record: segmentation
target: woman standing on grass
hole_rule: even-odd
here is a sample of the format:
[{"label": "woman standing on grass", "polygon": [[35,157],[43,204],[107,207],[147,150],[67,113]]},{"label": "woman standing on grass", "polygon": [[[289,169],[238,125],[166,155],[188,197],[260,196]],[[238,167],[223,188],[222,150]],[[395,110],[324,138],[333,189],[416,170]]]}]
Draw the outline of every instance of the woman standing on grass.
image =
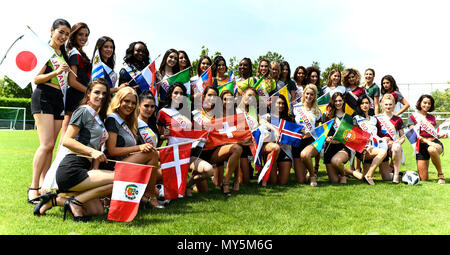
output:
[{"label": "woman standing on grass", "polygon": [[37,128],[39,140],[39,146],[34,155],[32,181],[27,192],[27,199],[29,203],[35,203],[32,200],[39,196],[41,187],[45,176],[52,162],[53,150],[64,119],[64,95],[67,84],[68,74],[70,68],[67,63],[68,59],[65,49],[65,43],[69,37],[71,30],[70,24],[66,20],[60,19],[56,19],[51,28],[51,39],[49,44],[54,52],[54,54],[34,79],[34,83],[38,85],[31,96],[31,112],[35,120],[35,124]]},{"label": "woman standing on grass", "polygon": [[265,91],[269,96],[273,93],[276,92],[276,86],[277,88],[276,82],[272,77],[271,67],[270,62],[266,59],[262,59],[259,63],[257,71],[256,78],[258,81],[264,74],[264,78],[262,81],[260,85]]},{"label": "woman standing on grass", "polygon": [[322,89],[322,94],[330,93],[330,99],[335,92],[339,92],[343,95],[346,91],[345,87],[341,85],[341,72],[337,69],[331,69],[328,78],[327,83]]},{"label": "woman standing on grass", "polygon": [[193,72],[193,71],[191,67],[192,65],[187,53],[183,50],[179,50],[179,65],[180,71],[182,71],[188,68],[190,68],[189,72],[191,77]]},{"label": "woman standing on grass", "polygon": [[[137,143],[138,127],[138,96],[135,90],[129,86],[120,90],[112,99],[107,112],[108,115],[105,122],[106,129],[109,137],[106,143],[106,155],[111,159],[140,164],[157,166],[159,161],[157,151],[152,143]],[[142,199],[144,203],[148,203],[154,208],[164,208],[158,204],[157,199],[156,184],[157,178],[161,176],[161,171],[158,167],[153,167],[151,176],[145,192]],[[101,164],[100,168],[105,169],[114,170],[114,162],[109,162],[112,164]]]},{"label": "woman standing on grass", "polygon": [[[110,98],[110,91],[108,83],[105,79],[100,78],[92,81],[88,86],[85,96],[82,100],[81,105],[74,112],[72,116],[65,136],[63,142],[63,146],[67,147],[70,151],[63,159],[59,165],[56,174],[56,180],[60,195],[53,193],[47,193],[41,196],[39,204],[34,207],[34,214],[38,216],[42,215],[54,206],[64,206],[64,220],[67,211],[71,211],[75,221],[81,221],[85,222],[89,220],[89,216],[96,215],[101,215],[105,212],[103,205],[99,198],[104,196],[111,195],[114,176],[114,172],[106,170],[99,170],[97,167],[100,162],[106,162],[107,158],[101,150],[102,146],[109,137],[102,120],[106,117],[106,113]],[[68,199],[60,194],[69,193],[72,196]],[[77,156],[77,154],[83,155],[90,158]]]},{"label": "woman standing on grass", "polygon": [[301,96],[302,98],[304,88],[306,85],[306,68],[302,66],[299,66],[295,69],[294,74],[294,80],[296,84],[296,89],[293,93],[291,90],[291,100],[293,105],[301,101]]},{"label": "woman standing on grass", "polygon": [[371,134],[371,139],[366,147],[362,153],[356,152],[356,156],[360,161],[363,165],[363,169],[364,181],[370,185],[374,185],[375,184],[372,177],[377,167],[379,167],[387,155],[387,150],[388,148],[385,139],[380,139],[377,134],[378,132],[377,124],[377,120],[370,111],[371,107],[371,101],[368,95],[362,95],[357,102],[357,106],[355,115],[353,118],[354,125],[356,125],[364,131]]},{"label": "woman standing on grass", "polygon": [[324,163],[326,167],[329,179],[331,183],[337,183],[346,184],[348,179],[346,174],[350,174],[358,180],[362,180],[362,173],[345,168],[345,163],[351,159],[351,150],[341,143],[333,139],[334,134],[338,128],[341,121],[345,114],[345,103],[343,94],[340,92],[335,92],[331,98],[322,122],[325,123],[330,120],[334,119],[333,125],[330,130],[326,139],[326,143],[324,145]]},{"label": "woman standing on grass", "polygon": [[[69,71],[68,77],[70,86],[68,88],[66,94],[65,108],[64,119],[61,130],[61,137],[64,137],[64,135],[73,112],[79,105],[85,93],[87,85],[91,78],[91,71],[92,67],[89,59],[83,49],[87,42],[90,32],[87,24],[79,22],[72,27],[66,49],[69,51],[68,56],[68,63],[73,73]],[[61,144],[63,139],[60,139]],[[75,78],[74,72],[77,76]]]},{"label": "woman standing on grass", "polygon": [[364,76],[365,80],[362,87],[366,90],[366,94],[370,97],[371,101],[371,108],[374,112],[377,116],[380,112],[380,107],[379,103],[380,99],[380,89],[376,83],[374,83],[375,72],[373,68],[369,68],[365,70]]},{"label": "woman standing on grass", "polygon": [[125,67],[120,70],[119,75],[119,84],[126,83],[130,86],[134,88],[139,96],[142,92],[134,79],[140,74],[142,70],[150,64],[150,54],[148,49],[145,43],[141,41],[137,41],[130,44],[125,54],[124,61]]},{"label": "woman standing on grass", "polygon": [[419,151],[416,155],[417,169],[421,180],[424,181],[428,180],[428,171],[430,158],[438,173],[438,184],[445,184],[444,174],[443,174],[440,156],[444,152],[444,147],[438,138],[448,138],[448,133],[443,135],[438,134],[432,127],[436,128],[436,117],[430,114],[434,109],[434,98],[429,95],[422,95],[416,103],[416,112],[409,116],[407,124],[409,128],[417,127],[419,131],[418,137],[420,144]]},{"label": "woman standing on grass", "polygon": [[226,64],[226,60],[221,56],[217,56],[214,60],[214,64],[212,68],[213,82],[213,84],[215,87],[223,85],[229,82],[229,77],[224,75],[228,70],[228,68]]},{"label": "woman standing on grass", "polygon": [[[280,82],[284,83],[282,84],[284,85],[276,89],[278,90],[286,86],[289,94],[290,95],[295,92],[296,88],[296,84],[295,83],[291,78],[291,71],[289,63],[286,61],[282,61],[280,64],[281,73],[280,74]],[[289,98],[286,99],[289,100]]]},{"label": "woman standing on grass", "polygon": [[[376,115],[377,121],[377,128],[379,137],[386,140],[388,148],[388,155],[385,159],[380,166],[380,173],[383,180],[391,180],[395,184],[399,184],[399,177],[400,167],[402,156],[402,148],[401,146],[405,140],[403,128],[403,123],[402,118],[394,114],[395,100],[394,96],[388,93],[383,96],[381,102],[381,106],[383,111],[382,114]],[[393,168],[394,172],[392,174],[392,168],[389,164],[389,158],[390,156],[393,162]]]},{"label": "woman standing on grass", "polygon": [[301,101],[303,105],[294,107],[295,122],[304,126],[304,135],[299,147],[293,147],[292,150],[294,161],[294,168],[296,179],[298,183],[306,183],[306,173],[309,172],[310,176],[310,186],[317,187],[317,175],[313,168],[312,158],[320,155],[313,145],[314,139],[311,134],[318,125],[321,117],[321,113],[317,105],[317,87],[313,84],[308,84],[305,88]]},{"label": "woman standing on grass", "polygon": [[238,88],[238,95],[241,96],[246,88],[252,86],[255,82],[255,80],[253,76],[252,63],[251,59],[249,58],[243,58],[239,63],[239,71],[240,77],[236,79],[236,84]]},{"label": "woman standing on grass", "polygon": [[[409,109],[410,105],[408,101],[403,96],[400,92],[395,80],[392,75],[386,75],[382,78],[381,83],[382,83],[381,92],[381,96],[383,96],[386,94],[392,94],[394,98],[395,102],[394,107],[394,115],[400,115],[404,112]],[[397,103],[401,103],[403,105],[399,111],[395,113],[395,108],[397,104]]]},{"label": "woman standing on grass", "polygon": [[159,84],[158,91],[159,97],[163,104],[165,100],[169,100],[166,98],[166,94],[169,88],[167,84],[163,81],[172,76],[180,71],[179,64],[179,54],[177,50],[173,49],[168,49],[165,53],[161,61],[159,69],[156,73],[156,78],[155,83]]}]

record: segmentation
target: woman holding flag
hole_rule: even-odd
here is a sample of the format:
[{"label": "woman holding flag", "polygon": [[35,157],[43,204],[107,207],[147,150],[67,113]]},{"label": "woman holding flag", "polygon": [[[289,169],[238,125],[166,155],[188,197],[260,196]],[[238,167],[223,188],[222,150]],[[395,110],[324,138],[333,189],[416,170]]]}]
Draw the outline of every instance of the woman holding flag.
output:
[{"label": "woman holding flag", "polygon": [[126,66],[120,70],[119,75],[119,84],[128,83],[128,86],[132,86],[136,91],[139,96],[142,92],[138,85],[134,79],[139,75],[142,70],[150,64],[150,56],[149,51],[145,43],[141,41],[137,41],[130,44],[127,50],[123,59]]},{"label": "woman holding flag", "polygon": [[[388,155],[385,159],[380,166],[380,173],[383,180],[391,180],[395,184],[399,184],[399,178],[400,166],[403,152],[401,146],[405,140],[403,128],[403,123],[402,118],[394,114],[395,100],[394,96],[389,93],[383,96],[381,102],[381,106],[383,111],[382,114],[376,115],[377,121],[378,136],[381,138],[386,140],[388,147]],[[392,174],[392,168],[389,164],[389,157],[391,157],[393,164],[393,168],[394,172]],[[400,138],[397,138],[399,134]]]},{"label": "woman holding flag", "polygon": [[[187,98],[187,93],[184,84],[176,82],[169,88],[167,95],[167,101],[164,107],[159,111],[157,123],[159,134],[168,137],[168,145],[176,145],[176,144],[194,139],[194,138],[188,136],[197,133],[203,133],[193,129],[193,124],[190,119],[191,115],[191,111],[190,107],[186,106]],[[190,191],[193,186],[212,176],[214,171],[212,165],[206,161],[199,158],[203,146],[197,145],[190,151],[189,168],[192,172],[192,177],[186,182],[186,196],[191,196]],[[195,140],[199,140],[196,137]],[[202,190],[206,192],[208,190]]]},{"label": "woman holding flag", "polygon": [[276,82],[272,77],[271,66],[269,60],[265,59],[261,59],[259,63],[256,75],[257,80],[264,76],[264,78],[261,83],[260,86],[262,86],[263,90],[270,96],[272,93],[276,91],[277,86]]},{"label": "woman holding flag", "polygon": [[32,181],[27,192],[27,199],[29,203],[35,203],[32,200],[39,196],[39,191],[47,172],[51,165],[54,146],[61,128],[64,117],[64,106],[65,90],[68,82],[68,73],[70,68],[67,63],[68,59],[65,49],[65,43],[69,38],[71,27],[67,21],[62,19],[56,19],[51,28],[51,39],[49,43],[54,52],[54,54],[33,80],[37,85],[31,97],[31,111],[37,128],[39,139],[39,146],[34,155]]},{"label": "woman holding flag", "polygon": [[347,183],[347,178],[346,174],[350,174],[358,180],[362,180],[362,173],[345,168],[345,163],[351,159],[351,150],[341,143],[333,139],[333,136],[338,128],[341,121],[345,114],[345,103],[343,94],[340,92],[335,92],[331,97],[330,102],[328,105],[326,114],[323,115],[323,124],[333,119],[334,121],[326,139],[324,157],[324,161],[330,182],[345,184]]},{"label": "woman holding flag", "polygon": [[212,67],[213,83],[213,85],[217,87],[225,84],[229,82],[229,76],[225,76],[225,74],[228,70],[228,68],[226,64],[226,60],[221,56],[216,56],[214,59],[214,63]]},{"label": "woman holding flag", "polygon": [[254,86],[252,85],[256,82],[255,81],[253,77],[252,62],[250,58],[243,58],[239,63],[239,67],[238,72],[239,70],[240,77],[236,79],[237,83],[238,93],[236,94],[241,95],[243,94],[243,90],[250,86]]},{"label": "woman holding flag", "polygon": [[165,53],[163,57],[158,71],[156,71],[156,78],[155,83],[159,84],[158,89],[158,93],[160,97],[160,101],[164,102],[167,98],[166,99],[166,94],[169,88],[169,84],[164,81],[171,76],[179,72],[180,71],[178,59],[179,59],[179,54],[177,50],[173,49],[168,49]]},{"label": "woman holding flag", "polygon": [[192,65],[187,53],[183,50],[178,50],[179,54],[179,65],[180,71],[182,71],[188,68],[190,68],[190,72],[189,70],[190,76],[192,76],[192,69],[191,67]]},{"label": "woman holding flag", "polygon": [[[158,167],[158,154],[155,148],[156,143],[137,143],[138,135],[138,96],[135,90],[130,87],[126,87],[118,91],[118,92],[112,99],[107,112],[108,115],[105,121],[105,125],[109,137],[106,143],[106,149],[105,154],[111,159],[134,163],[154,166],[152,169],[152,173],[144,195],[147,200],[143,202],[149,203],[155,208],[164,208],[157,203],[156,187],[155,187],[158,176],[162,176]],[[114,170],[114,162],[110,161],[109,163],[100,165],[100,169],[105,169]]]},{"label": "woman holding flag", "polygon": [[313,84],[308,84],[305,88],[301,101],[302,104],[298,104],[294,106],[295,122],[304,126],[305,128],[303,129],[304,135],[299,147],[293,147],[292,150],[294,161],[294,168],[296,179],[298,183],[306,183],[306,173],[309,172],[310,176],[310,186],[317,187],[317,176],[313,168],[312,158],[317,156],[320,154],[312,144],[315,140],[312,135],[321,118],[321,113],[317,103],[317,93],[318,95],[317,87]]},{"label": "woman holding flag", "polygon": [[357,126],[363,130],[371,135],[371,139],[370,139],[368,144],[362,153],[356,152],[356,157],[362,162],[363,166],[363,179],[367,184],[371,185],[375,185],[372,177],[377,167],[379,167],[387,155],[387,145],[385,140],[378,137],[377,119],[373,116],[373,112],[371,110],[371,101],[369,95],[363,95],[358,98],[356,111],[355,112],[355,116],[353,118],[353,124]]},{"label": "woman holding flag", "polygon": [[409,116],[407,126],[411,129],[415,129],[414,131],[419,132],[416,134],[419,144],[419,149],[416,155],[417,169],[421,180],[423,181],[428,180],[428,171],[430,158],[436,168],[438,175],[438,184],[445,184],[444,174],[443,174],[440,156],[444,152],[444,147],[438,138],[448,138],[448,133],[444,134],[440,134],[435,130],[436,124],[436,117],[430,114],[434,109],[434,98],[429,95],[422,95],[416,103],[416,112]]}]

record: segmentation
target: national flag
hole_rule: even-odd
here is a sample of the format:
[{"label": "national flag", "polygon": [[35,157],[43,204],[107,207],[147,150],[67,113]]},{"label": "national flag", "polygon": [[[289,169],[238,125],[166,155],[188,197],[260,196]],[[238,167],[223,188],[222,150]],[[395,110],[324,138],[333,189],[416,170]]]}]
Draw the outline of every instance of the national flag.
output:
[{"label": "national flag", "polygon": [[323,148],[324,144],[330,130],[333,125],[334,121],[334,119],[328,121],[322,125],[316,128],[315,129],[315,133],[318,137],[312,144],[316,149],[319,153],[320,153]]},{"label": "national flag", "polygon": [[213,84],[213,79],[211,65],[199,78],[195,83],[193,88],[195,93],[203,93],[204,88],[208,86]]},{"label": "national flag", "polygon": [[320,105],[325,105],[329,104],[331,98],[330,93],[331,92],[328,92],[318,98],[317,100],[317,104]]},{"label": "national flag", "polygon": [[244,113],[240,113],[233,116],[228,116],[217,119],[212,120],[210,124],[208,125],[210,130],[207,141],[204,148],[206,150],[212,149],[220,145],[227,144],[232,144],[251,139],[252,135],[246,120]]},{"label": "national flag", "polygon": [[187,182],[191,151],[192,145],[189,143],[185,144],[180,144],[182,145],[175,144],[159,150],[160,154],[160,160],[161,164],[162,176],[164,188],[164,196],[165,200],[170,200],[184,197]]},{"label": "national flag", "polygon": [[406,136],[408,140],[411,144],[414,150],[415,154],[419,153],[419,149],[420,143],[418,136],[418,133],[415,127],[414,127],[406,131],[405,133],[405,137]]},{"label": "national flag", "polygon": [[259,126],[258,128],[253,131],[252,132],[253,139],[254,143],[252,147],[251,145],[250,148],[254,158],[254,163],[256,171],[260,171],[262,167],[263,163],[262,162],[262,148],[264,144],[264,138],[266,134],[266,132],[268,132],[263,126]]},{"label": "national flag", "polygon": [[272,151],[268,156],[266,163],[265,163],[263,168],[260,173],[258,178],[258,182],[259,184],[261,180],[267,181],[269,180],[270,172],[272,168],[273,164],[276,161],[273,159],[275,151]]},{"label": "national flag", "polygon": [[141,91],[145,91],[150,90],[154,95],[156,99],[158,95],[155,95],[155,85],[156,71],[155,62],[153,61],[152,63],[147,66],[141,71],[139,75],[136,76],[135,80],[141,90]]},{"label": "national flag", "polygon": [[357,126],[353,125],[353,121],[351,115],[345,114],[341,121],[341,122],[333,137],[333,139],[342,143],[348,147],[360,153],[362,153],[367,143],[371,137],[369,133],[364,131]]},{"label": "national flag", "polygon": [[97,78],[102,78],[106,79],[108,83],[110,88],[114,88],[115,84],[117,80],[117,74],[107,65],[103,63],[100,56],[99,49],[95,49],[94,57],[92,61],[92,68],[91,79],[93,80]]},{"label": "national flag", "polygon": [[264,74],[253,86],[253,88],[255,88],[259,96],[269,97],[268,93],[266,91],[262,85],[261,87],[262,83],[263,80],[265,76]]},{"label": "national flag", "polygon": [[231,81],[235,81],[236,79],[234,73],[233,69],[232,71],[231,69],[229,75],[228,79],[229,83]]},{"label": "national flag", "polygon": [[35,77],[44,66],[55,53],[53,49],[48,44],[43,41],[28,27],[25,31],[10,47],[6,53],[1,63],[0,72],[1,74],[5,75],[16,83],[17,85],[23,89],[34,80]]},{"label": "national flag", "polygon": [[114,176],[114,180],[109,211],[108,216],[108,220],[127,222],[132,221],[136,215],[138,211],[140,201],[145,191],[152,172],[152,166],[130,163],[121,161],[117,161],[115,165]]},{"label": "national flag", "polygon": [[227,90],[234,94],[234,90],[236,85],[235,85],[236,83],[234,79],[233,81],[231,81],[223,85],[217,87],[219,91],[219,97],[222,93],[222,91]]},{"label": "national flag", "polygon": [[187,95],[189,95],[191,94],[190,89],[190,70],[191,69],[187,68],[168,78],[167,79],[169,86],[173,85],[176,82],[178,82],[183,83],[187,91]]},{"label": "national flag", "polygon": [[169,144],[174,144],[181,143],[189,141],[193,142],[192,146],[194,147],[200,144],[202,147],[203,145],[203,141],[199,141],[199,139],[204,139],[206,140],[208,133],[208,131],[204,130],[198,130],[190,129],[190,130],[175,128],[170,128],[169,131]]},{"label": "national flag", "polygon": [[301,131],[303,128],[303,126],[298,124],[274,117],[272,115],[271,120],[271,124],[275,126],[278,130],[280,134],[280,140],[277,142],[290,145],[294,147],[299,147],[300,145],[301,140],[303,137]]},{"label": "national flag", "polygon": [[288,89],[287,85],[285,86],[273,94],[270,98],[272,98],[277,95],[283,95],[287,101],[288,111],[290,113],[291,113],[290,102],[290,92],[289,94]]},{"label": "national flag", "polygon": [[449,130],[448,132],[450,125],[450,119],[448,119],[443,122],[443,123],[439,125],[437,129],[437,133],[441,135],[447,133],[449,133]]},{"label": "national flag", "polygon": [[353,93],[350,91],[346,92],[344,97],[345,103],[345,113],[351,116],[352,116],[355,111],[355,110],[357,107],[357,103],[358,97]]},{"label": "national flag", "polygon": [[328,104],[324,105],[318,105],[318,107],[322,114],[326,113],[328,105]]}]

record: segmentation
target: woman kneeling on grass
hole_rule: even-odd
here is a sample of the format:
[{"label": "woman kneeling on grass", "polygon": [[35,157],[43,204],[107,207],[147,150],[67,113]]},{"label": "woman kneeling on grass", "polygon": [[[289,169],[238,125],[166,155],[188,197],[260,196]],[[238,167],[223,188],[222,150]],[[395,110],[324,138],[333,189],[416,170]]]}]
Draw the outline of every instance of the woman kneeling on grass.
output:
[{"label": "woman kneeling on grass", "polygon": [[[113,185],[114,172],[106,170],[100,170],[95,167],[100,162],[106,162],[107,159],[101,148],[107,139],[108,135],[102,120],[106,117],[106,112],[110,99],[110,92],[108,82],[103,79],[96,79],[88,85],[86,93],[79,108],[75,110],[72,116],[63,141],[63,146],[67,147],[70,151],[61,162],[56,173],[56,180],[59,190],[59,195],[52,193],[46,193],[40,197],[40,202],[34,207],[34,214],[38,216],[42,215],[53,206],[64,206],[64,219],[68,210],[72,213],[75,221],[80,221],[85,222],[89,220],[88,216],[97,215],[101,215],[105,212],[103,205],[99,198],[106,196],[111,194]],[[61,192],[66,192],[76,195],[69,198],[62,196]],[[77,153],[89,157],[89,158],[77,156]]]},{"label": "woman kneeling on grass", "polygon": [[438,173],[438,184],[445,184],[444,174],[443,174],[440,156],[444,151],[444,147],[438,138],[448,138],[448,134],[439,134],[430,128],[436,126],[436,117],[428,113],[434,111],[434,100],[432,96],[428,95],[422,95],[417,102],[416,106],[417,112],[409,116],[407,124],[408,128],[413,128],[414,126],[418,126],[419,132],[418,136],[420,143],[419,151],[416,155],[417,169],[421,180],[428,180],[428,170],[430,157]]},{"label": "woman kneeling on grass", "polygon": [[362,173],[346,168],[345,164],[351,157],[351,150],[341,143],[333,139],[333,136],[339,126],[342,119],[345,115],[345,103],[343,94],[340,92],[335,92],[331,98],[327,108],[327,111],[323,118],[323,124],[330,120],[334,119],[333,125],[328,134],[326,140],[327,144],[325,144],[324,161],[330,182],[337,183],[346,184],[348,179],[346,174],[350,174],[360,181],[362,178]]},{"label": "woman kneeling on grass", "polygon": [[[356,156],[363,164],[364,181],[370,185],[375,185],[372,176],[378,166],[382,163],[384,159],[387,155],[387,147],[386,140],[380,139],[377,134],[378,131],[377,126],[377,119],[370,114],[371,105],[371,101],[368,95],[363,95],[358,99],[357,104],[356,113],[353,119],[354,125],[356,125],[364,131],[370,133],[372,138],[369,142],[369,144],[362,153],[356,152]],[[378,145],[375,145],[372,139],[376,139]]]},{"label": "woman kneeling on grass", "polygon": [[[381,105],[383,112],[382,114],[376,115],[377,121],[378,136],[386,140],[388,148],[388,155],[383,161],[380,165],[380,173],[383,180],[391,180],[395,184],[399,184],[399,176],[400,166],[402,158],[402,148],[401,146],[405,140],[403,128],[403,122],[401,118],[393,113],[395,105],[395,99],[393,95],[389,94],[385,94],[382,98]],[[389,164],[389,157],[391,157],[393,162],[393,168],[394,172],[392,174],[392,168]],[[397,138],[399,134],[400,138]]]},{"label": "woman kneeling on grass", "polygon": [[[111,103],[108,109],[108,116],[106,119],[105,124],[109,137],[106,143],[107,154],[111,159],[140,164],[158,166],[158,154],[154,146],[150,143],[144,143],[138,144],[136,140],[138,133],[138,96],[136,91],[130,87],[125,87],[118,91],[118,93],[112,98]],[[145,192],[142,199],[143,202],[148,203],[154,208],[164,208],[157,203],[156,181],[158,176],[162,176],[158,167],[153,167],[151,176]],[[107,164],[103,164],[99,167],[105,169],[114,170],[114,161]]]}]

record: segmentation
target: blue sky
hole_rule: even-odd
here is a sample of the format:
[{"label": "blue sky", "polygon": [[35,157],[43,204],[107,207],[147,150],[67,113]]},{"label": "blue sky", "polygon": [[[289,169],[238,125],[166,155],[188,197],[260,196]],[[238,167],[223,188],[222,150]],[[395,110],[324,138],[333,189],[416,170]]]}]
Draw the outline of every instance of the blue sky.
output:
[{"label": "blue sky", "polygon": [[354,67],[363,72],[365,68],[372,67],[377,71],[375,80],[378,84],[383,75],[392,74],[399,83],[442,82],[450,81],[450,37],[447,29],[450,24],[450,17],[448,13],[450,3],[435,0],[423,1],[386,1],[359,1],[355,0],[339,1],[324,0],[320,1],[265,0],[233,1],[208,1],[204,0],[182,1],[72,1],[66,7],[55,1],[15,1],[2,4],[0,53],[2,57],[10,45],[22,32],[28,24],[44,40],[49,40],[51,23],[58,17],[66,18],[72,25],[82,20],[90,26],[91,32],[89,44],[84,49],[91,57],[96,40],[101,36],[107,35],[113,38],[116,44],[116,72],[121,67],[123,55],[130,42],[142,40],[148,45],[152,58],[164,53],[169,48],[186,50],[192,60],[198,58],[203,44],[212,52],[220,51],[227,60],[235,55],[238,60],[247,57],[254,59],[270,50],[282,54],[290,64],[292,69],[299,65],[309,66],[313,61],[319,61],[322,70],[334,62],[343,62],[346,67]]}]

